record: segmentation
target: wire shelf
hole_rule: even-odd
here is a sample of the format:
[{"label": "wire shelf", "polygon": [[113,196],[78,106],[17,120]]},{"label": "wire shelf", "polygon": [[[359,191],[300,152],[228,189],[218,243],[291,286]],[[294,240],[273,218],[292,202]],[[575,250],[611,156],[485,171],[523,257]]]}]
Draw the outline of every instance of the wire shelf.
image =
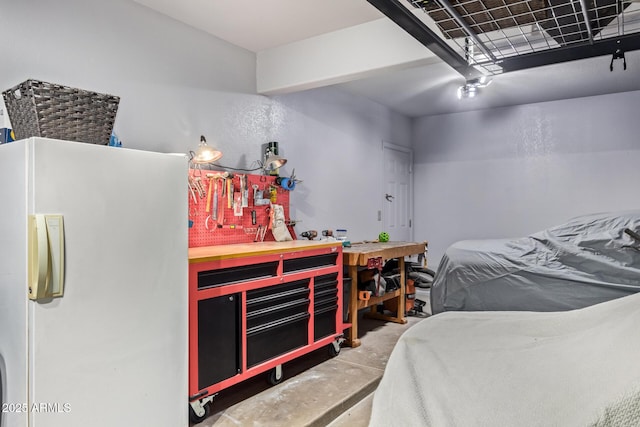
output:
[{"label": "wire shelf", "polygon": [[501,61],[508,58],[560,48],[577,46],[640,32],[640,3],[635,1],[601,0],[585,0],[587,21],[580,1],[560,0],[463,0],[459,1],[435,0],[409,0],[413,6],[423,10],[440,31],[440,35],[468,64],[479,68],[487,74],[498,74],[502,72]]}]

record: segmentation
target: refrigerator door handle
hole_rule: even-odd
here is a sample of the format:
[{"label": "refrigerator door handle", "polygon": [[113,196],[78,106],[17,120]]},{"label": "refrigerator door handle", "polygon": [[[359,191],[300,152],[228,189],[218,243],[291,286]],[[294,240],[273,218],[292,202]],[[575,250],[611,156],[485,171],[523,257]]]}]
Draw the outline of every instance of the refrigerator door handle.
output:
[{"label": "refrigerator door handle", "polygon": [[38,214],[29,216],[29,287],[28,292],[30,300],[39,300],[63,296],[64,286],[64,231],[62,215],[49,215]]}]

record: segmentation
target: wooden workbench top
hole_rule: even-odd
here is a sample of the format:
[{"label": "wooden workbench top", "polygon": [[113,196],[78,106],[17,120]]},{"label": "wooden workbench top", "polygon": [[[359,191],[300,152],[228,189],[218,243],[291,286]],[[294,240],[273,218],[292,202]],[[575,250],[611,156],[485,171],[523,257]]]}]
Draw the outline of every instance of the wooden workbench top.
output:
[{"label": "wooden workbench top", "polygon": [[424,253],[426,242],[407,242],[392,241],[388,242],[378,242],[352,243],[351,247],[347,247],[343,248],[343,264],[349,266],[366,266],[369,259],[374,258],[392,259],[406,256]]},{"label": "wooden workbench top", "polygon": [[315,249],[336,247],[340,247],[341,243],[337,241],[321,241],[295,240],[286,242],[263,242],[222,245],[188,248],[189,263],[198,263],[231,258],[235,258],[278,253]]}]

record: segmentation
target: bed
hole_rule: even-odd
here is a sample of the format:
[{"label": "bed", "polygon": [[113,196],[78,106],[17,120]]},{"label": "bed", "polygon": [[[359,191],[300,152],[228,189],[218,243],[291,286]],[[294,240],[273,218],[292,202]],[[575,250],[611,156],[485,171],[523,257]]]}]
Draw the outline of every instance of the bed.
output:
[{"label": "bed", "polygon": [[640,332],[640,293],[580,309],[561,312],[447,312],[425,319],[411,327],[399,340],[391,355],[379,386],[374,395],[370,427],[433,426],[437,427],[586,426],[640,426]]},{"label": "bed", "polygon": [[555,311],[576,309],[632,294],[640,291],[640,241],[635,240],[626,230],[632,232],[640,232],[640,210],[615,213],[592,214],[575,218],[564,224],[518,239],[463,241],[454,244],[448,248],[439,265],[431,289],[431,307],[434,314],[446,311],[516,310],[531,311]]}]

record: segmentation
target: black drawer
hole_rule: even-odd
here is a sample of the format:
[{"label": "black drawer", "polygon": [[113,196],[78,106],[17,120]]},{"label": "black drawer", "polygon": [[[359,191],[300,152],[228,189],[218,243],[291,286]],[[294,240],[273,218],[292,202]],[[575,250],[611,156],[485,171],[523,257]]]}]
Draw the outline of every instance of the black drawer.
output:
[{"label": "black drawer", "polygon": [[285,274],[305,270],[331,266],[336,266],[338,253],[332,253],[330,254],[320,255],[307,257],[303,257],[283,260],[283,271]]},{"label": "black drawer", "polygon": [[327,286],[337,286],[337,278],[338,274],[337,273],[333,273],[333,274],[318,276],[314,278],[315,287],[317,288],[321,288]]},{"label": "black drawer", "polygon": [[332,335],[336,333],[336,316],[338,305],[336,304],[330,304],[315,308],[314,312],[314,341],[316,341],[327,336]]},{"label": "black drawer", "polygon": [[320,309],[320,310],[327,306],[331,306],[335,305],[337,306],[338,299],[337,295],[332,297],[321,300],[315,300],[314,303],[314,312],[315,312]]},{"label": "black drawer", "polygon": [[309,293],[309,289],[305,287],[305,288],[294,289],[279,293],[270,295],[266,295],[258,298],[247,299],[247,311],[248,313],[281,304],[302,299],[307,299]]},{"label": "black drawer", "polygon": [[328,301],[337,301],[337,288],[338,286],[337,273],[328,275],[319,276],[314,279],[314,300],[316,306],[321,303]]},{"label": "black drawer", "polygon": [[337,290],[338,281],[336,279],[335,281],[325,282],[315,282],[314,287],[315,292],[326,291],[324,290],[330,289]]},{"label": "black drawer", "polygon": [[198,272],[198,289],[220,286],[268,277],[277,277],[278,261],[271,262],[224,268],[214,270]]},{"label": "black drawer", "polygon": [[265,324],[252,328],[247,329],[247,364],[249,368],[260,363],[286,353],[295,349],[308,345],[308,325],[310,314],[307,312],[281,319],[277,321]]},{"label": "black drawer", "polygon": [[247,313],[271,307],[289,302],[308,298],[309,294],[309,287],[310,279],[285,283],[255,290],[247,291],[246,295],[247,301]]},{"label": "black drawer", "polygon": [[299,299],[272,306],[265,307],[260,309],[247,312],[247,328],[250,329],[261,325],[268,324],[281,319],[288,318],[294,315],[308,313],[309,309],[310,300],[307,298],[303,299]]},{"label": "black drawer", "polygon": [[320,302],[328,300],[333,300],[333,299],[337,300],[337,290],[338,289],[334,288],[333,289],[329,289],[317,292],[314,292],[314,299],[316,305]]}]

